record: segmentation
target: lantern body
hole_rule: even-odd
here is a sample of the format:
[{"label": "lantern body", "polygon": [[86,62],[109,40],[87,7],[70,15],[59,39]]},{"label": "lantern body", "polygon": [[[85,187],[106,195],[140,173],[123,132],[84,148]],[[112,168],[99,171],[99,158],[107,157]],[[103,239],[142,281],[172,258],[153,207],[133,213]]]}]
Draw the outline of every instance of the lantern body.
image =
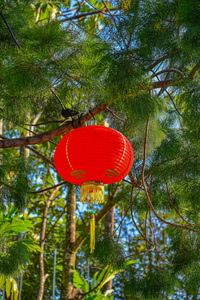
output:
[{"label": "lantern body", "polygon": [[55,165],[58,172],[63,179],[74,184],[80,185],[86,182],[91,181],[106,184],[117,182],[124,178],[130,171],[134,160],[132,148],[130,143],[125,136],[124,136],[119,132],[110,128],[98,125],[90,125],[92,126],[82,127],[70,132],[63,137],[57,146],[54,158]]}]

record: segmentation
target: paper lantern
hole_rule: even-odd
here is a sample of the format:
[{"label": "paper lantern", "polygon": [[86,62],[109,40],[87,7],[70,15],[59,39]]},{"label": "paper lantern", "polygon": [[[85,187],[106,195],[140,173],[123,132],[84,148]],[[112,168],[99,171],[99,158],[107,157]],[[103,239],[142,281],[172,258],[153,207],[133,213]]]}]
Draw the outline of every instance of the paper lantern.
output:
[{"label": "paper lantern", "polygon": [[[104,184],[110,184],[122,180],[130,171],[134,160],[133,151],[130,143],[126,137],[119,132],[108,127],[99,125],[89,125],[74,130],[65,135],[58,144],[54,157],[55,167],[62,178],[73,184],[81,185],[81,195],[80,200],[85,203],[100,203],[104,201]],[[92,214],[92,220],[94,218]]]}]

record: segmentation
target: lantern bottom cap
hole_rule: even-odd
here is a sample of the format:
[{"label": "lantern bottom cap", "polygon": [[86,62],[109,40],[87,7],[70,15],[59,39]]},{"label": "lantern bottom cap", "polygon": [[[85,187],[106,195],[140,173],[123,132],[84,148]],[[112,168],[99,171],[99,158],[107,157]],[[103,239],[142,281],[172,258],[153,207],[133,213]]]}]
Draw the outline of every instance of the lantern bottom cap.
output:
[{"label": "lantern bottom cap", "polygon": [[81,186],[81,195],[80,200],[81,202],[90,204],[97,203],[103,203],[104,201],[104,187],[103,183],[98,182],[94,181],[87,181],[89,182],[84,182]]}]

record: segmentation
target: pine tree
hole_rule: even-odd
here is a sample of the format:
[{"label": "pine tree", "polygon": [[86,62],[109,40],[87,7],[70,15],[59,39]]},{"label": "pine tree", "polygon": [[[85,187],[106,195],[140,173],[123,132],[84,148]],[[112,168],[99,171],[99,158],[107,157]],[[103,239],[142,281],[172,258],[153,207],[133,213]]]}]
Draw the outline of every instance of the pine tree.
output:
[{"label": "pine tree", "polygon": [[[17,1],[7,0],[0,3],[0,82],[1,115],[4,127],[2,140],[0,140],[1,156],[0,173],[2,206],[12,203],[19,209],[26,207],[27,212],[35,227],[30,233],[45,252],[32,254],[32,262],[26,271],[22,299],[39,297],[37,288],[40,281],[40,298],[50,299],[52,288],[53,256],[52,247],[64,250],[64,237],[68,238],[65,227],[70,216],[65,202],[67,190],[64,182],[59,190],[44,190],[50,186],[54,186],[62,180],[55,172],[53,161],[53,153],[61,135],[79,125],[77,118],[73,123],[68,119],[64,126],[58,127],[65,121],[61,114],[62,107],[58,99],[68,108],[84,112],[91,108],[96,118],[106,117],[113,128],[117,129],[127,136],[131,142],[135,153],[135,161],[127,182],[112,186],[113,201],[97,207],[97,220],[105,216],[112,207],[116,207],[116,227],[121,226],[115,232],[112,240],[103,238],[104,232],[104,220],[98,225],[96,249],[91,260],[91,276],[95,274],[95,267],[103,268],[111,263],[113,269],[122,268],[124,272],[113,282],[115,299],[180,299],[197,299],[199,295],[199,274],[198,270],[199,250],[199,115],[199,6],[197,0],[190,1],[166,0],[143,1],[93,2],[71,3],[64,1]],[[84,259],[88,254],[88,239],[87,226],[89,219],[89,212],[83,212],[81,221],[76,219],[76,239],[71,250],[77,253],[76,268],[86,276]],[[31,155],[27,161],[19,151],[20,146],[29,148]],[[57,294],[61,291],[61,271],[57,273]],[[83,123],[92,117],[86,112],[79,122]],[[63,265],[63,251],[58,253],[58,264]],[[125,216],[122,220],[117,207],[123,207]],[[119,231],[126,247],[116,240]],[[129,265],[125,264],[127,258],[138,262]],[[32,137],[26,137],[28,129],[35,132]],[[44,285],[45,268],[50,275]],[[40,264],[40,276],[38,276],[38,255]],[[69,263],[63,276],[69,274]],[[116,114],[126,122],[122,122],[115,117]],[[107,105],[111,110],[111,114],[107,109]]]}]

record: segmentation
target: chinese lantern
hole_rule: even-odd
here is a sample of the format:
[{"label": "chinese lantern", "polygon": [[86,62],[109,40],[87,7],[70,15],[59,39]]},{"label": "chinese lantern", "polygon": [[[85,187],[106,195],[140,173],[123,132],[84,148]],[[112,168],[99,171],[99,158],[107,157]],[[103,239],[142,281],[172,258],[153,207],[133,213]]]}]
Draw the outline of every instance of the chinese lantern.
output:
[{"label": "chinese lantern", "polygon": [[[54,157],[55,166],[58,172],[63,179],[73,184],[81,185],[81,194],[80,201],[84,203],[102,203],[104,200],[104,184],[109,184],[117,182],[123,179],[130,171],[134,160],[133,151],[130,143],[126,137],[119,132],[108,127],[100,125],[91,125],[78,128],[70,132],[63,137],[57,146]],[[93,253],[95,239],[94,235],[95,225],[94,214],[92,211],[90,226],[90,249]]]}]

